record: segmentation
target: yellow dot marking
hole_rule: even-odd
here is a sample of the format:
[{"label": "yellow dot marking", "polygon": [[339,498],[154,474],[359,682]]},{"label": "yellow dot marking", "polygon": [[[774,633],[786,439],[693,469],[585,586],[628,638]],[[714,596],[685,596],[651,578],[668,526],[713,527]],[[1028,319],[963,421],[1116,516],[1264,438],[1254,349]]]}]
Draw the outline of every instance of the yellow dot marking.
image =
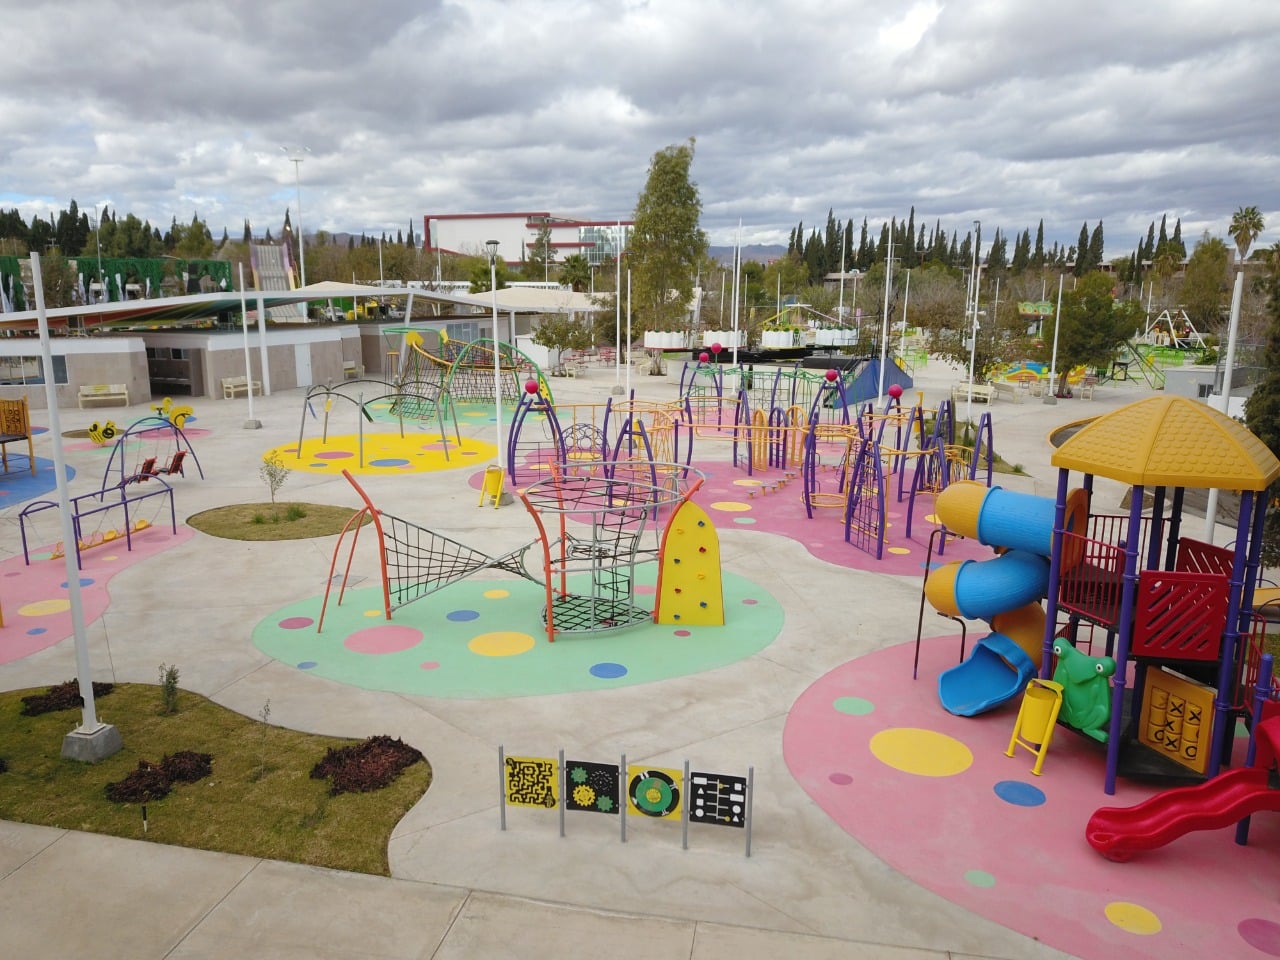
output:
[{"label": "yellow dot marking", "polygon": [[519,655],[534,647],[536,641],[531,635],[517,632],[502,631],[477,635],[469,641],[468,647],[472,652],[482,656],[498,657]]},{"label": "yellow dot marking", "polygon": [[755,479],[738,479],[733,481],[733,485],[746,486],[762,486],[762,481]]},{"label": "yellow dot marking", "polygon": [[710,504],[710,508],[723,512],[745,512],[751,510],[751,506],[745,503],[733,501],[720,501]]},{"label": "yellow dot marking", "polygon": [[19,615],[33,617],[56,615],[67,611],[70,605],[68,599],[46,599],[48,600],[37,601],[23,606],[18,609]]},{"label": "yellow dot marking", "polygon": [[900,555],[909,555],[911,551],[909,548],[901,547],[889,547],[888,550],[891,554]]},{"label": "yellow dot marking", "polygon": [[384,611],[376,609],[372,609],[364,611],[363,616],[370,618],[378,617],[383,615]]},{"label": "yellow dot marking", "polygon": [[510,591],[503,589],[492,589],[484,592],[483,597],[490,599],[500,599],[510,596]]},{"label": "yellow dot marking", "polygon": [[1104,911],[1107,918],[1113,925],[1127,932],[1139,935],[1152,935],[1161,931],[1162,925],[1158,917],[1150,910],[1137,904],[1123,901],[1114,901],[1107,904]]},{"label": "yellow dot marking", "polygon": [[890,728],[877,733],[871,740],[869,746],[874,756],[887,766],[902,772],[928,777],[944,777],[956,775],[972,766],[973,756],[969,748],[959,740],[935,731],[918,728]]}]

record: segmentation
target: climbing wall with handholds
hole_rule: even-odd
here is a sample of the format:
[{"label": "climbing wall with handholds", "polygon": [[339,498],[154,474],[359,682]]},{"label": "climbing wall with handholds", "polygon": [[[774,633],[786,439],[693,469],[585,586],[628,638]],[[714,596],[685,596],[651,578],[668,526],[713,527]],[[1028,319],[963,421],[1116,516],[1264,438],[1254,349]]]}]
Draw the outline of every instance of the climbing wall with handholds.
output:
[{"label": "climbing wall with handholds", "polygon": [[665,529],[659,554],[659,569],[654,616],[654,623],[690,626],[707,626],[724,625],[724,613],[721,562],[717,531],[708,514],[697,504],[687,500],[676,509]]}]

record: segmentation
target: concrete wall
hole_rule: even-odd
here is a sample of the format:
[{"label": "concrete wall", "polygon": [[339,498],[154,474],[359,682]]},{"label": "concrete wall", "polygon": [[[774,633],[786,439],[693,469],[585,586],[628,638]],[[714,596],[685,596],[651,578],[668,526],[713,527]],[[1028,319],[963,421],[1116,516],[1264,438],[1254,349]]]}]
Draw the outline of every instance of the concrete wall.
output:
[{"label": "concrete wall", "polygon": [[[77,407],[79,387],[83,385],[124,383],[127,387],[131,404],[146,403],[151,396],[144,340],[136,337],[57,337],[50,340],[50,350],[53,357],[65,357],[68,383],[55,385],[59,408],[73,409]],[[42,383],[0,385],[0,397],[12,400],[27,395],[31,409],[47,409],[45,388]],[[0,357],[36,357],[41,353],[38,337],[15,337],[0,340]]]}]

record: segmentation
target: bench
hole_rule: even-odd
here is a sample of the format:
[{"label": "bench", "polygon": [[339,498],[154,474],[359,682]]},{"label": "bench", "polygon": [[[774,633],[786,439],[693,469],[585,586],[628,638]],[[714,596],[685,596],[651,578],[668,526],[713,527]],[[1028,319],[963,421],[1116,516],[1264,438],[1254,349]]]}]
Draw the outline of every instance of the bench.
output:
[{"label": "bench", "polygon": [[1007,399],[1015,403],[1021,403],[1023,400],[1023,391],[1019,385],[1003,381],[993,381],[990,385],[993,391],[993,395],[995,399]]},{"label": "bench", "polygon": [[953,402],[958,402],[962,400],[983,402],[989,405],[993,398],[995,391],[991,385],[965,382],[959,382],[953,385],[951,393]]},{"label": "bench", "polygon": [[262,395],[261,381],[255,380],[251,381],[245,376],[220,378],[224,399],[231,399],[242,393],[248,397],[250,389],[257,395]]},{"label": "bench", "polygon": [[343,370],[344,380],[359,379],[364,378],[364,368],[362,364],[354,360],[343,360]]},{"label": "bench", "polygon": [[37,469],[33,451],[27,397],[14,400],[0,400],[0,460],[3,464],[3,472],[8,474],[7,447],[8,443],[25,442],[28,448],[28,459],[31,472],[34,477]]},{"label": "bench", "polygon": [[93,384],[80,386],[78,393],[78,404],[81,409],[85,408],[86,404],[94,404],[103,403],[128,406],[129,402],[127,384]]}]

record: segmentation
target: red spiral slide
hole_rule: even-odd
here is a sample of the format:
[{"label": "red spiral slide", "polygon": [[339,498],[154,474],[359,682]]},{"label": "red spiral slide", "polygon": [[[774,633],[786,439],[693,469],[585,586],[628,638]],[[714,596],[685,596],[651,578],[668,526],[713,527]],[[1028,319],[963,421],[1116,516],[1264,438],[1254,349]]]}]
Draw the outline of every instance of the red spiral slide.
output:
[{"label": "red spiral slide", "polygon": [[[1135,853],[1160,847],[1190,832],[1228,827],[1257,812],[1270,811],[1280,812],[1280,789],[1269,786],[1269,761],[1266,766],[1245,767],[1228,771],[1202,784],[1167,790],[1129,808],[1103,807],[1094,812],[1086,828],[1086,838],[1093,848],[1111,861],[1128,861]],[[1260,746],[1265,744],[1273,749],[1280,741],[1280,716],[1258,725]]]}]

